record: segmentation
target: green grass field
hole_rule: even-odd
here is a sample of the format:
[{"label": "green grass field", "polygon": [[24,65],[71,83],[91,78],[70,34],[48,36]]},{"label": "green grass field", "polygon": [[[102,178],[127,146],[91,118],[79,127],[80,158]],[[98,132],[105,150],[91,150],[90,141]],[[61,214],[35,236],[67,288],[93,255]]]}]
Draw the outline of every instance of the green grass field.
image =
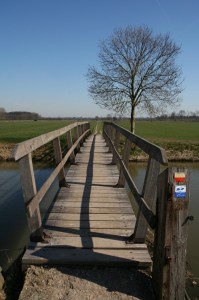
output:
[{"label": "green grass field", "polygon": [[[146,139],[148,139],[152,141],[160,141],[164,142],[168,141],[173,142],[188,142],[190,141],[199,143],[199,122],[195,122],[171,121],[138,121],[137,120],[136,125],[135,133],[140,136]],[[130,126],[129,121],[124,120],[126,121],[117,121],[116,123],[121,126],[129,130]]]},{"label": "green grass field", "polygon": [[[199,143],[199,122],[163,121],[136,121],[136,134],[144,138],[154,142],[172,142]],[[25,140],[29,139],[47,132],[52,131],[65,126],[73,122],[72,120],[68,121],[68,120],[41,120],[37,121],[0,121],[0,142],[9,143],[18,143]],[[99,121],[91,121],[91,129],[94,130],[97,124],[98,132],[102,131],[103,122]],[[119,125],[129,130],[130,126],[129,121],[125,120],[115,122]]]},{"label": "green grass field", "polygon": [[13,143],[18,143],[23,141],[34,137],[66,126],[75,121],[72,120],[41,120],[37,121],[0,121],[0,142]]}]

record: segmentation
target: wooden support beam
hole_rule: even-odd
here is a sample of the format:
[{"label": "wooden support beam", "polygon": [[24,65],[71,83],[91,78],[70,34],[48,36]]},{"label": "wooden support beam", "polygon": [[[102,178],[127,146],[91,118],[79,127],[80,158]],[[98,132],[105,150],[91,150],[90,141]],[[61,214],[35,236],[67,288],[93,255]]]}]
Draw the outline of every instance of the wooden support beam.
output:
[{"label": "wooden support beam", "polygon": [[[75,142],[78,140],[80,135],[79,134],[79,128],[78,127],[80,126],[78,126],[74,128],[74,134]],[[80,148],[80,144],[79,142],[76,148],[77,153],[78,152]]]},{"label": "wooden support beam", "polygon": [[[123,154],[122,159],[126,168],[128,168],[129,158],[131,147],[131,141],[126,138]],[[120,168],[120,173],[118,182],[118,186],[120,187],[124,187],[125,183],[125,176],[123,172],[122,168]]]},{"label": "wooden support beam", "polygon": [[[34,196],[35,196],[37,192],[35,180],[33,167],[31,154],[29,152],[29,154],[25,156],[19,160],[19,164],[21,179],[22,188],[24,200],[25,204],[29,203]],[[28,222],[30,230],[31,238],[31,240],[41,240],[43,234],[41,217],[39,207],[38,205],[32,216],[28,215]]]},{"label": "wooden support beam", "polygon": [[112,127],[117,129],[122,135],[131,141],[131,143],[136,145],[146,153],[151,156],[161,164],[166,166],[168,165],[168,161],[167,157],[166,152],[163,148],[156,146],[158,145],[153,144],[146,140],[121,127],[114,123],[109,122],[105,122],[104,124],[104,128],[107,130],[106,128],[109,126],[113,126]]},{"label": "wooden support beam", "polygon": [[[67,131],[69,132],[66,132],[67,144],[69,150],[73,145],[71,133],[71,131]],[[70,162],[73,163],[74,163],[75,159],[75,156],[74,151],[73,151],[70,156]]]},{"label": "wooden support beam", "polygon": [[[54,152],[56,165],[58,165],[62,160],[62,153],[61,148],[60,139],[58,136],[57,138],[53,140],[53,142]],[[58,175],[59,185],[60,187],[65,185],[65,177],[64,166],[63,166],[60,171]]]},{"label": "wooden support beam", "polygon": [[[116,130],[115,129],[115,134],[114,143],[115,149],[118,151],[120,140],[120,132]],[[115,155],[114,154],[113,152],[112,164],[116,164],[117,159]]]},{"label": "wooden support beam", "polygon": [[[151,157],[150,156],[148,163],[144,184],[143,188],[142,195],[145,201],[151,210],[153,207],[153,205],[156,198],[157,183],[157,179],[160,171],[160,163]],[[140,209],[139,209],[137,217],[137,220],[134,233],[133,235],[133,239],[134,243],[144,243],[145,241],[148,225],[148,224]]]}]

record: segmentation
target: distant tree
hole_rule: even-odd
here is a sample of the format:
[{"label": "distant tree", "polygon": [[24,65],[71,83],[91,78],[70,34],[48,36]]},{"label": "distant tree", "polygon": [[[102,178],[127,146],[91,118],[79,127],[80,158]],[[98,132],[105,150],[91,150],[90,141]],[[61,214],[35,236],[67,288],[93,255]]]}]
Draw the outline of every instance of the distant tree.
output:
[{"label": "distant tree", "polygon": [[108,120],[112,120],[112,115],[110,114],[108,114],[107,117]]},{"label": "distant tree", "polygon": [[176,120],[176,113],[174,112],[171,113],[171,118],[172,120]]},{"label": "distant tree", "polygon": [[185,117],[186,113],[185,110],[180,110],[179,112],[179,116],[181,119]]},{"label": "distant tree", "polygon": [[2,107],[0,107],[0,120],[4,120],[6,117],[6,110]]},{"label": "distant tree", "polygon": [[180,51],[180,47],[173,42],[168,34],[162,35],[153,35],[152,30],[147,27],[134,27],[128,26],[127,28],[115,30],[112,36],[108,39],[101,42],[98,58],[102,70],[98,70],[95,66],[90,66],[88,70],[87,76],[89,83],[89,93],[94,100],[100,107],[109,109],[119,113],[129,112],[130,116],[131,130],[133,133],[135,129],[135,110],[137,107],[151,114],[163,112],[169,106],[175,106],[179,101],[178,96],[182,90],[181,85],[181,69],[176,63],[176,58]]}]

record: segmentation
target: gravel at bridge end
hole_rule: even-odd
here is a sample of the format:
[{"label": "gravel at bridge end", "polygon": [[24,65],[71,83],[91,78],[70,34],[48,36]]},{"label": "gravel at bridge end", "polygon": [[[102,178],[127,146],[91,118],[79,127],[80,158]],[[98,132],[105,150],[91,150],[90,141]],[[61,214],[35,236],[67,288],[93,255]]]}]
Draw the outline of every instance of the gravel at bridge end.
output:
[{"label": "gravel at bridge end", "polygon": [[76,267],[72,268],[62,267],[52,268],[46,267],[30,266],[26,273],[24,285],[20,295],[19,300],[49,300],[51,299],[56,300],[60,299],[75,300],[99,300],[140,299],[155,300],[151,285],[151,277],[143,270],[138,270],[131,268],[105,267]]}]

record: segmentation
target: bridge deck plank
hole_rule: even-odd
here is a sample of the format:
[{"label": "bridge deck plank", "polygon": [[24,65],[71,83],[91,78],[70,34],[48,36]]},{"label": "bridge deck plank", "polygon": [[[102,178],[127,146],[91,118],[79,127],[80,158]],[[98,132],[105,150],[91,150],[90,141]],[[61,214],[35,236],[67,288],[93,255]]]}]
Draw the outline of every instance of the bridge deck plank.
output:
[{"label": "bridge deck plank", "polygon": [[119,173],[116,165],[111,165],[112,157],[101,135],[93,135],[88,138],[81,148],[75,159],[76,164],[71,166],[67,172],[66,176],[66,180],[70,187],[64,187],[60,189],[54,202],[46,216],[43,225],[45,233],[49,235],[48,244],[38,243],[30,243],[29,247],[25,253],[22,261],[24,266],[32,264],[51,264],[62,265],[79,264],[130,265],[142,267],[148,267],[152,263],[147,248],[145,244],[125,244],[125,238],[131,234],[134,230],[136,218],[130,203],[125,189],[116,187],[119,177]]}]

